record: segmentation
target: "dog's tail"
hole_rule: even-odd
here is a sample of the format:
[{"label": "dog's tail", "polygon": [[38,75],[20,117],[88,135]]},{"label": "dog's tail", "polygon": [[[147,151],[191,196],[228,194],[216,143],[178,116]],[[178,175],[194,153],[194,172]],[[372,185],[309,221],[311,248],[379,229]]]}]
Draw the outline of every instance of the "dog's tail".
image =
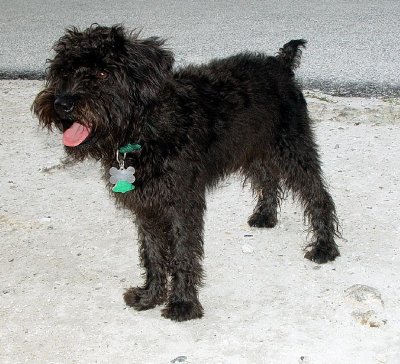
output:
[{"label": "dog's tail", "polygon": [[303,39],[296,40],[292,40],[285,44],[279,51],[277,58],[283,65],[291,70],[294,70],[299,67],[302,51],[300,48],[305,48],[307,41]]}]

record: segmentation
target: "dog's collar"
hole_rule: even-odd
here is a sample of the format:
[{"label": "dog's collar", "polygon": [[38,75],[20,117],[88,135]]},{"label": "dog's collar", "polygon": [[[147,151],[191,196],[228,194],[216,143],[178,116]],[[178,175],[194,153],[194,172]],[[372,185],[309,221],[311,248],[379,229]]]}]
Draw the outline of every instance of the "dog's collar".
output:
[{"label": "dog's collar", "polygon": [[141,145],[136,143],[137,144],[128,144],[118,149],[119,153],[124,154],[125,154],[136,151],[140,150],[142,147]]},{"label": "dog's collar", "polygon": [[[131,191],[135,189],[133,182],[136,180],[134,175],[135,171],[134,167],[129,166],[126,170],[124,165],[126,154],[140,150],[142,148],[140,144],[128,144],[116,150],[116,159],[118,163],[120,168],[111,167],[109,171],[110,175],[109,182],[115,185],[112,189],[113,192],[120,193],[125,193]],[[120,158],[120,154],[124,154],[121,160]]]}]

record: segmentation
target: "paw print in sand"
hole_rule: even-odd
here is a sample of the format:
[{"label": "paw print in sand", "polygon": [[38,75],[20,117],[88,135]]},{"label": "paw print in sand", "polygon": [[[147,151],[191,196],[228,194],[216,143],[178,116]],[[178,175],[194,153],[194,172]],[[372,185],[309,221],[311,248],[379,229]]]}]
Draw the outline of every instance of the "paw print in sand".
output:
[{"label": "paw print in sand", "polygon": [[109,182],[115,185],[112,190],[116,192],[124,193],[132,190],[136,187],[132,183],[136,180],[134,175],[135,171],[134,167],[131,166],[126,169],[122,168],[118,169],[112,166],[109,171],[110,175]]}]

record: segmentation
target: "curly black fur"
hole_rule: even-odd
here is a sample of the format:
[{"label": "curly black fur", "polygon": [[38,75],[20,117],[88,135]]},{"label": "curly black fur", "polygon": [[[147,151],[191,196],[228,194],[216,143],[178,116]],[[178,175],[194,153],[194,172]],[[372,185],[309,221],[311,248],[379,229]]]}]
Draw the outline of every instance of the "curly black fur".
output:
[{"label": "curly black fur", "polygon": [[87,127],[90,133],[79,145],[66,147],[67,154],[79,160],[89,156],[101,161],[107,182],[109,167],[118,165],[115,159],[117,149],[128,143],[140,143],[143,147],[140,151],[127,155],[126,166],[134,166],[137,172],[136,190],[125,194],[114,194],[118,204],[136,214],[139,236],[141,262],[145,270],[145,284],[141,287],[131,288],[124,294],[125,302],[140,311],[167,302],[162,316],[179,321],[202,317],[203,310],[197,296],[203,277],[203,219],[206,189],[216,185],[220,179],[234,172],[242,172],[258,196],[258,202],[248,224],[258,227],[273,227],[277,222],[277,211],[283,187],[292,190],[302,203],[313,233],[313,240],[305,257],[318,263],[334,260],[340,254],[333,238],[337,232],[337,219],[334,205],[323,180],[320,162],[304,97],[294,78],[293,70],[299,65],[301,47],[305,45],[305,40],[294,40],[284,45],[276,57],[255,53],[243,53],[203,65],[173,70],[174,57],[159,38],[140,39],[137,33],[129,33],[122,26],[104,27],[95,25],[83,31],[72,28],[54,45],[55,55],[48,68],[45,88],[37,96],[32,107],[43,126],[50,128],[54,125],[63,131],[68,130],[76,122]]}]

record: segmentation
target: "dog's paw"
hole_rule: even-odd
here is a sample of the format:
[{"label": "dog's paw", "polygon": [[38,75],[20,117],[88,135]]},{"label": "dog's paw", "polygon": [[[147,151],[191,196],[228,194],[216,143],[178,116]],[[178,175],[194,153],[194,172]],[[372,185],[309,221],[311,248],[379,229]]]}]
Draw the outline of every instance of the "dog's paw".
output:
[{"label": "dog's paw", "polygon": [[259,212],[255,212],[249,217],[248,222],[249,226],[253,227],[264,228],[272,228],[276,226],[278,220],[277,219],[276,215],[272,214],[264,214]]},{"label": "dog's paw", "polygon": [[124,300],[127,305],[139,311],[153,308],[157,305],[161,304],[165,301],[165,297],[161,295],[153,294],[155,293],[150,290],[138,287],[132,287],[127,289],[124,295]]},{"label": "dog's paw", "polygon": [[169,302],[167,306],[162,310],[162,316],[178,322],[184,321],[200,318],[203,316],[203,309],[199,301],[193,302],[187,302],[179,301],[177,302]]},{"label": "dog's paw", "polygon": [[319,264],[327,263],[329,261],[333,261],[336,257],[340,256],[340,252],[335,244],[327,246],[321,245],[317,245],[313,246],[311,250],[305,253],[304,257]]}]

